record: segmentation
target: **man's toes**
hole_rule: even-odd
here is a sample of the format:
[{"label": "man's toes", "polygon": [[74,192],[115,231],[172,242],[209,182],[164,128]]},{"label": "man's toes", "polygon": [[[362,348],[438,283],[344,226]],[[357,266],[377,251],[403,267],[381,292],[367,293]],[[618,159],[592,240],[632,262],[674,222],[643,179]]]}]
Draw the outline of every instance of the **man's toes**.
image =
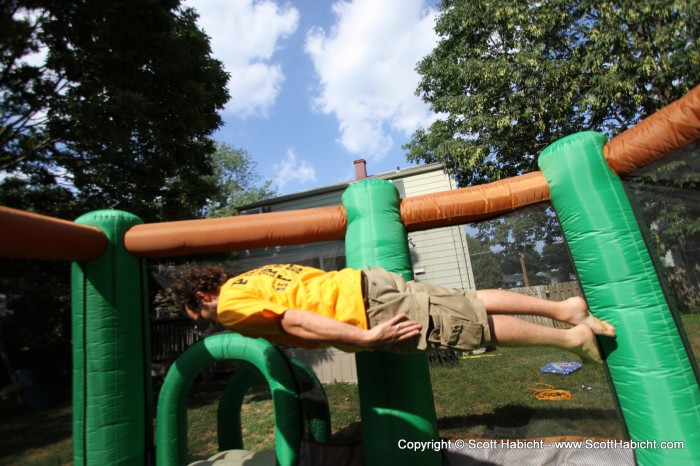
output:
[{"label": "man's toes", "polygon": [[582,322],[591,329],[594,333],[598,335],[602,335],[614,337],[616,335],[614,327],[610,324],[606,322],[602,321],[591,315],[590,315]]}]

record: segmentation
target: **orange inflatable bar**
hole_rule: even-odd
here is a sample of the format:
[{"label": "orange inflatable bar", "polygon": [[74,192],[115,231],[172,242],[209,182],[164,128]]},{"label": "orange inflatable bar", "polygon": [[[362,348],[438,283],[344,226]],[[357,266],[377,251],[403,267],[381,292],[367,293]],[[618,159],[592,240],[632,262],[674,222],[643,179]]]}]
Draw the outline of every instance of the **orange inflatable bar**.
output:
[{"label": "orange inflatable bar", "polygon": [[[344,239],[347,219],[343,206],[328,207],[221,218],[194,220],[137,225],[128,230],[125,236],[125,248],[136,256],[147,258],[166,257],[189,254],[210,253],[274,246]],[[408,231],[413,231],[465,223],[497,215],[520,207],[549,199],[549,191],[544,175],[536,172],[489,184],[429,195],[404,199],[401,204],[401,217]]]},{"label": "orange inflatable bar", "polygon": [[670,153],[674,150],[684,146],[700,137],[700,85],[694,88],[681,98],[656,112],[643,120],[633,127],[610,140],[604,147],[604,154],[607,162],[614,172],[620,175],[627,174],[652,163]]},{"label": "orange inflatable bar", "polygon": [[403,199],[400,208],[401,218],[408,231],[416,231],[477,221],[511,211],[524,206],[549,200],[549,189],[545,178],[539,171],[483,185],[480,185],[432,194]]},{"label": "orange inflatable bar", "polygon": [[219,218],[182,221],[137,225],[128,230],[125,236],[125,248],[135,256],[147,258],[164,257],[198,253],[226,252],[236,250],[258,248],[268,246],[300,244],[344,239],[346,220],[345,212],[342,205],[301,210]]},{"label": "orange inflatable bar", "polygon": [[0,257],[39,260],[53,260],[84,261],[92,259],[102,254],[107,248],[108,242],[106,236],[99,228],[0,206],[0,223],[2,227],[0,231]]}]

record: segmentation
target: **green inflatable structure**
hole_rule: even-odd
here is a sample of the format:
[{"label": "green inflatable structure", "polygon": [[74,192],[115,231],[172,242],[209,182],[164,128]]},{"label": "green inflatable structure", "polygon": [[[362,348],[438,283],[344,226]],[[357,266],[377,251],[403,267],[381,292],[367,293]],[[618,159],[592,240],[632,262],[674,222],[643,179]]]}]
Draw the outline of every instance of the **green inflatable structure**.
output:
[{"label": "green inflatable structure", "polygon": [[[366,466],[404,465],[429,466],[442,464],[441,453],[430,449],[420,452],[399,449],[399,441],[434,441],[439,439],[427,358],[426,354],[402,355],[378,352],[358,353],[356,357],[361,405],[363,445]],[[400,274],[407,280],[414,279],[406,232],[399,215],[399,195],[395,186],[386,180],[367,180],[347,187],[342,199],[347,213],[346,250],[347,266],[359,269],[376,266]]]},{"label": "green inflatable structure", "polygon": [[105,210],[88,213],[75,222],[98,227],[104,231],[109,241],[108,250],[95,260],[72,265],[72,303],[73,369],[73,436],[74,462],[76,466],[121,464],[140,465],[150,464],[153,456],[153,408],[151,382],[149,306],[147,300],[145,269],[141,261],[125,251],[123,243],[124,234],[132,226],[142,223],[138,216],[115,210]]},{"label": "green inflatable structure", "polygon": [[[142,221],[129,213],[111,210],[86,214],[76,222],[100,228],[110,240],[108,250],[98,258],[72,266],[74,374],[73,399],[74,413],[73,444],[75,465],[180,465],[186,463],[186,400],[188,388],[203,366],[225,359],[239,360],[244,368],[231,380],[219,408],[219,439],[221,448],[241,448],[240,405],[247,387],[259,380],[266,380],[271,388],[276,414],[276,447],[278,464],[297,465],[303,434],[320,443],[330,439],[330,418],[324,395],[314,397],[317,402],[305,403],[299,396],[308,388],[323,391],[317,378],[303,365],[287,359],[270,343],[230,334],[212,336],[194,345],[172,366],[162,389],[158,407],[156,439],[153,435],[154,414],[150,376],[150,325],[144,262],[125,251],[123,241],[125,232]],[[539,157],[540,168],[548,181],[552,202],[560,219],[591,313],[617,327],[617,339],[600,338],[602,349],[639,465],[700,464],[700,390],[696,373],[620,179],[609,168],[603,156],[604,135],[588,132],[572,135],[549,146]],[[401,442],[435,442],[439,436],[426,354],[403,355],[377,352],[357,354],[365,465],[442,465],[442,453],[429,448],[420,452],[400,449]],[[405,229],[400,219],[398,190],[389,181],[370,179],[349,186],[342,197],[347,217],[346,244],[347,266],[359,269],[378,266],[412,279],[412,267]]]},{"label": "green inflatable structure", "polygon": [[604,136],[594,132],[584,132],[564,138],[546,148],[539,158],[539,165],[549,184],[552,202],[559,217],[586,298],[593,314],[612,323],[617,328],[617,339],[601,339],[603,351],[632,442],[637,442],[635,452],[639,465],[679,465],[700,464],[700,389],[687,352],[621,181],[608,166],[603,156]]}]

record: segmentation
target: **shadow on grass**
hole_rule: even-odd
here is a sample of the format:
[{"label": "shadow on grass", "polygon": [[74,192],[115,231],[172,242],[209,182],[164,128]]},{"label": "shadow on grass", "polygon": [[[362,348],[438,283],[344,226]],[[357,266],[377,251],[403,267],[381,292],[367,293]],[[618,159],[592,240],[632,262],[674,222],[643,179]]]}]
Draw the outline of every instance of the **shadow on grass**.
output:
[{"label": "shadow on grass", "polygon": [[545,420],[565,421],[575,419],[581,419],[601,421],[617,418],[614,410],[594,408],[540,408],[536,409],[520,405],[508,405],[496,408],[493,412],[469,415],[443,417],[437,420],[439,430],[456,429],[466,429],[479,426],[485,426],[484,438],[490,438],[489,432],[497,432],[499,436],[510,431],[515,436],[521,435],[532,420]]},{"label": "shadow on grass", "polygon": [[341,428],[332,434],[332,442],[335,444],[348,444],[357,443],[362,441],[362,425],[361,421],[357,421]]},{"label": "shadow on grass", "polygon": [[52,408],[40,411],[33,411],[25,407],[11,406],[3,406],[0,410],[1,421],[0,426],[0,464],[5,464],[4,458],[12,457],[39,446],[51,445],[70,438],[72,434],[72,409],[69,402]]}]

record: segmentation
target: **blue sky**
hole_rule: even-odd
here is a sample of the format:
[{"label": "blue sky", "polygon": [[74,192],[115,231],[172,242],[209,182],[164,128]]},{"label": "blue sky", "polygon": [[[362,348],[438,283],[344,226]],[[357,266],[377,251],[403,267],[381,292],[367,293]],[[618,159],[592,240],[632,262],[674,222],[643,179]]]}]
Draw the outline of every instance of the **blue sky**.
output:
[{"label": "blue sky", "polygon": [[225,124],[214,136],[216,140],[247,150],[255,161],[261,177],[272,181],[279,194],[287,194],[355,178],[353,160],[364,158],[370,175],[409,166],[401,147],[418,127],[427,127],[436,117],[414,93],[420,78],[415,71],[416,63],[436,46],[437,40],[434,30],[437,2],[433,0],[379,0],[323,1],[185,0],[184,4],[195,8],[200,15],[199,25],[210,37],[214,57],[222,61],[231,76],[229,86],[231,99],[222,113]]}]

